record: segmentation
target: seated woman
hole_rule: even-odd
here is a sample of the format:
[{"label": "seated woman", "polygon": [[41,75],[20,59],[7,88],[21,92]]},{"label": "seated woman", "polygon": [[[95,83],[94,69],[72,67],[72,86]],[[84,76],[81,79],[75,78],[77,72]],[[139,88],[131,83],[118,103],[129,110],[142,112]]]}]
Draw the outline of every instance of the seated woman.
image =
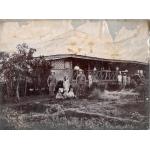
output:
[{"label": "seated woman", "polygon": [[69,99],[70,98],[75,98],[76,97],[73,91],[73,88],[71,87],[67,95]]},{"label": "seated woman", "polygon": [[75,98],[76,97],[73,91],[73,89],[71,85],[68,92],[64,92],[63,96],[65,97],[63,98],[70,98],[68,99],[72,98]]},{"label": "seated woman", "polygon": [[54,93],[57,94],[59,89],[59,88],[63,88],[63,81],[61,80],[59,80],[56,85]]}]

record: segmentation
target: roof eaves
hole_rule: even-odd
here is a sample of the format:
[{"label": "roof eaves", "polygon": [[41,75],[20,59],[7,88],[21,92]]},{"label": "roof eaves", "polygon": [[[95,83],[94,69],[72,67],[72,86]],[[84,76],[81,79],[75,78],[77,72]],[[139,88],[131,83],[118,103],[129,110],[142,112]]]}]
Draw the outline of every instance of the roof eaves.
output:
[{"label": "roof eaves", "polygon": [[46,60],[55,60],[69,58],[75,58],[82,59],[91,60],[102,61],[113,62],[128,63],[139,64],[143,65],[147,65],[149,63],[144,62],[146,63],[142,62],[127,60],[122,60],[110,59],[100,58],[88,56],[81,55],[71,54],[59,54],[55,55],[45,56],[46,58]]}]

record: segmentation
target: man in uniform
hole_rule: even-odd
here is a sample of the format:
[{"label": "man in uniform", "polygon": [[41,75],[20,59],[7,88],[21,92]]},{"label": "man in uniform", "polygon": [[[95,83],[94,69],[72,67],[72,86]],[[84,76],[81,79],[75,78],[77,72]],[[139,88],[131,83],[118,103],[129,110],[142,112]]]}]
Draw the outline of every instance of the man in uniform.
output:
[{"label": "man in uniform", "polygon": [[124,73],[122,78],[123,80],[122,79],[123,83],[123,89],[125,89],[127,84],[127,77],[126,73]]},{"label": "man in uniform", "polygon": [[85,93],[86,77],[82,69],[80,69],[79,71],[79,75],[78,73],[76,80],[77,88],[77,96],[83,96]]},{"label": "man in uniform", "polygon": [[50,72],[50,75],[48,77],[47,82],[49,89],[49,94],[50,96],[54,96],[54,93],[56,85],[56,81],[55,72]]},{"label": "man in uniform", "polygon": [[117,76],[117,78],[119,89],[120,91],[122,88],[122,74],[120,70]]}]

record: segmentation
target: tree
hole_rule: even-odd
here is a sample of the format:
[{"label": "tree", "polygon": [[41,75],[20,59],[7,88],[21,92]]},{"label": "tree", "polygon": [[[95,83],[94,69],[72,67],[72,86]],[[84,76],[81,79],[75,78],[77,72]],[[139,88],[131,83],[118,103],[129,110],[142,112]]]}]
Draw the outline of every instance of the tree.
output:
[{"label": "tree", "polygon": [[32,73],[31,73],[34,77],[35,79],[36,77],[35,83],[38,83],[36,84],[38,89],[39,89],[39,90],[41,94],[41,88],[44,87],[44,89],[47,85],[47,78],[52,67],[50,61],[47,61],[44,56],[39,56],[41,57],[36,58],[35,57],[30,65],[32,69]]},{"label": "tree", "polygon": [[1,51],[0,54],[0,103],[5,100],[6,91],[6,87],[4,81],[4,75],[2,73],[2,63],[8,59],[9,55],[9,54],[3,51]]},{"label": "tree", "polygon": [[[7,88],[7,93],[8,97],[12,96],[11,93],[13,93],[13,89],[15,88],[16,92],[15,91],[18,102],[20,100],[20,96],[19,92],[20,88],[20,83],[23,79],[27,84],[27,77],[30,76],[30,72],[29,71],[31,62],[33,59],[33,54],[36,50],[37,49],[30,48],[26,43],[22,43],[17,45],[17,52],[13,54],[5,59],[7,57],[3,57],[7,55],[1,54],[2,58],[2,62],[1,73],[2,75],[3,73],[6,84]],[[25,92],[26,90],[26,83],[25,85]]]},{"label": "tree", "polygon": [[22,63],[21,64],[24,71],[23,74],[24,72],[24,78],[23,76],[24,80],[23,78],[25,84],[23,85],[25,85],[24,88],[24,96],[26,96],[27,86],[27,78],[32,76],[30,71],[32,62],[33,60],[33,55],[36,50],[37,49],[31,48],[25,43],[22,44],[19,44],[17,45],[17,49],[19,53],[22,57],[23,59],[21,61]]},{"label": "tree", "polygon": [[9,57],[9,54],[7,52],[3,51],[1,51],[0,54],[0,62],[6,61]]},{"label": "tree", "polygon": [[7,96],[10,97],[14,95],[16,96],[18,102],[19,100],[20,102],[20,92],[23,88],[24,90],[24,96],[26,96],[27,90],[28,78],[30,78],[33,80],[35,77],[36,79],[37,80],[33,83],[37,83],[39,89],[41,94],[41,89],[42,87],[46,87],[46,82],[49,72],[52,67],[50,62],[46,60],[44,56],[41,56],[37,58],[34,58],[33,55],[36,50],[37,49],[31,48],[25,43],[21,43],[23,44],[18,44],[16,48],[17,48],[16,52],[11,55],[10,56],[4,53],[0,53],[1,62],[2,66],[0,70],[0,74],[3,74],[5,81],[7,89]]}]

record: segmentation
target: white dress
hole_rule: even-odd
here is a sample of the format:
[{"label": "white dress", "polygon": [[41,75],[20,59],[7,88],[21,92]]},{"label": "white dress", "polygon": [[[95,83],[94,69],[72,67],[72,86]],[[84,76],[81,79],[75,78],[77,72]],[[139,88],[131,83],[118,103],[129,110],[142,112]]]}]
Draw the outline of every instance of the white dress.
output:
[{"label": "white dress", "polygon": [[67,80],[64,80],[63,83],[63,87],[65,92],[68,92],[70,87],[70,83],[68,78]]},{"label": "white dress", "polygon": [[119,74],[117,78],[118,78],[118,82],[122,82],[122,75]]},{"label": "white dress", "polygon": [[72,91],[71,91],[67,94],[68,98],[75,98],[74,92]]},{"label": "white dress", "polygon": [[93,81],[92,80],[92,76],[90,74],[88,77],[89,85],[90,88],[91,86]]}]

